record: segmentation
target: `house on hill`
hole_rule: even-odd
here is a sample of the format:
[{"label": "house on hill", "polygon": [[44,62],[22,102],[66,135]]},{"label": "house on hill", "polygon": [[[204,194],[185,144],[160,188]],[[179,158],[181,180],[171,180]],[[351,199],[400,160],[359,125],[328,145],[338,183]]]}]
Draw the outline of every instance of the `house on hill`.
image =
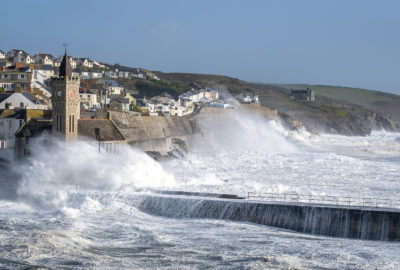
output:
[{"label": "house on hill", "polygon": [[28,90],[30,86],[31,80],[32,70],[28,67],[24,66],[24,64],[16,64],[18,65],[14,66],[3,67],[2,71],[0,71],[0,85],[4,90],[8,92],[12,92],[17,89],[22,90]]},{"label": "house on hill", "polygon": [[44,54],[36,53],[34,57],[34,60],[36,64],[45,65],[53,66],[54,62],[54,57],[50,54]]},{"label": "house on hill", "polygon": [[93,67],[93,63],[90,59],[86,58],[81,58],[79,57],[75,59],[76,62],[78,67],[94,68]]},{"label": "house on hill", "polygon": [[315,100],[314,91],[309,88],[308,88],[304,90],[291,90],[291,95],[294,99],[298,100],[309,101],[313,101]]},{"label": "house on hill", "polygon": [[29,54],[22,50],[16,49],[12,49],[6,54],[6,58],[14,65],[18,63],[23,63],[27,65],[35,63],[34,62],[34,60]]}]

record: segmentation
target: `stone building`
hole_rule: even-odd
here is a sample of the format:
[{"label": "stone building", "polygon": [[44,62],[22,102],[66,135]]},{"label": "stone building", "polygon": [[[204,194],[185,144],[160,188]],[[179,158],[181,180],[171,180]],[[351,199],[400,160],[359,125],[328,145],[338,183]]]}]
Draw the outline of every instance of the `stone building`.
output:
[{"label": "stone building", "polygon": [[314,91],[309,88],[305,89],[307,90],[291,90],[291,95],[294,99],[299,100],[309,101],[313,101],[315,100]]},{"label": "stone building", "polygon": [[68,59],[67,52],[65,54],[59,68],[59,76],[51,78],[51,87],[53,90],[53,94],[51,99],[53,111],[52,118],[52,135],[58,137],[63,140],[68,141],[72,139],[76,139],[78,134],[78,120],[80,117],[80,99],[79,95],[80,77],[72,77],[72,68]]}]

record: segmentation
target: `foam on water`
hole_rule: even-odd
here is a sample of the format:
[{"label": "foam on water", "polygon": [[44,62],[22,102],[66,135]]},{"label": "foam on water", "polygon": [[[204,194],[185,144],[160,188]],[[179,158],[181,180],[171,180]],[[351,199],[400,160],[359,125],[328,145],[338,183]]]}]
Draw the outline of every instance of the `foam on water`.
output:
[{"label": "foam on water", "polygon": [[350,137],[327,135],[312,135],[304,131],[299,132],[287,131],[276,121],[267,122],[247,116],[225,126],[217,123],[208,125],[210,133],[199,142],[197,147],[182,160],[173,160],[159,164],[140,151],[127,148],[121,157],[105,154],[99,155],[96,146],[80,142],[67,146],[57,143],[51,148],[39,149],[28,167],[23,167],[24,173],[16,191],[19,199],[12,201],[0,200],[0,268],[24,268],[35,265],[57,268],[177,268],[239,268],[246,267],[260,269],[271,268],[286,269],[290,267],[302,268],[365,269],[400,269],[400,243],[390,243],[310,236],[263,226],[217,220],[170,219],[146,214],[136,208],[140,201],[136,191],[143,188],[168,189],[194,191],[245,193],[249,191],[264,192],[296,192],[300,194],[352,195],[397,198],[400,191],[400,156],[398,151],[400,144],[400,134],[380,132],[374,132],[370,137]]}]

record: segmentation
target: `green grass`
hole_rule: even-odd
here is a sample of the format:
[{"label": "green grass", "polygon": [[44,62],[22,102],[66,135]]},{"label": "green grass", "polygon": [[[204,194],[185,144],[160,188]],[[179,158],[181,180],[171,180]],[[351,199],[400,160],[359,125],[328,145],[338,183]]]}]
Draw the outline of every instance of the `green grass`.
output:
[{"label": "green grass", "polygon": [[319,85],[297,84],[289,84],[285,85],[281,85],[288,89],[305,89],[308,87],[313,90],[314,90],[316,98],[321,97],[343,100],[347,101],[347,102],[363,106],[369,108],[373,108],[376,104],[381,103],[386,103],[394,101],[394,99],[391,94],[384,93],[365,89],[345,87],[331,86]]}]

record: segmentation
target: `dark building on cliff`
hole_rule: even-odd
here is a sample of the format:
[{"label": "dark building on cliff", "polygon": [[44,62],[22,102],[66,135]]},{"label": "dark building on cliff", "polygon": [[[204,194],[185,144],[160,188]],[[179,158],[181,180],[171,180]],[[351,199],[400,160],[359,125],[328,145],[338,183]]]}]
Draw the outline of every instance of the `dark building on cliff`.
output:
[{"label": "dark building on cliff", "polygon": [[315,100],[314,91],[309,88],[308,88],[304,90],[291,90],[291,95],[294,99],[298,100],[309,101],[313,101]]}]

